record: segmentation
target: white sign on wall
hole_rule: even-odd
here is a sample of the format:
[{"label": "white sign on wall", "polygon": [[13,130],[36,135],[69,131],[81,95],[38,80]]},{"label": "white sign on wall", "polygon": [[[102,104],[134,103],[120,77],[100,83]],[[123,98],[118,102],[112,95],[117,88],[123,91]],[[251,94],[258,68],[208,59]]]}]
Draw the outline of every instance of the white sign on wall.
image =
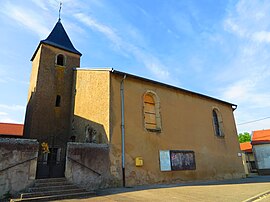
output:
[{"label": "white sign on wall", "polygon": [[170,155],[170,151],[168,150],[160,150],[159,154],[160,156],[160,167],[161,171],[171,171],[171,164]]}]

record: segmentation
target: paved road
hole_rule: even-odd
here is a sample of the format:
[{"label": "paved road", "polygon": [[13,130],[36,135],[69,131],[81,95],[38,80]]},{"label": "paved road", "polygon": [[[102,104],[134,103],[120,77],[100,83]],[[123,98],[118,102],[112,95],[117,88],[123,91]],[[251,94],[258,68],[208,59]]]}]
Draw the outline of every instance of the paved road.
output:
[{"label": "paved road", "polygon": [[[202,182],[181,184],[169,185],[165,185],[143,186],[131,188],[120,188],[101,190],[96,193],[100,196],[90,198],[80,199],[61,200],[61,202],[73,202],[77,201],[84,202],[95,202],[93,201],[102,202],[122,202],[126,201],[161,202],[174,202],[178,201],[185,202],[211,202],[215,201],[222,202],[227,202],[256,201],[265,202],[270,201],[270,180],[270,176],[256,176],[254,177],[237,180],[216,181],[212,181]],[[269,195],[265,196],[255,200],[254,196],[259,196],[263,194],[269,192]]]}]

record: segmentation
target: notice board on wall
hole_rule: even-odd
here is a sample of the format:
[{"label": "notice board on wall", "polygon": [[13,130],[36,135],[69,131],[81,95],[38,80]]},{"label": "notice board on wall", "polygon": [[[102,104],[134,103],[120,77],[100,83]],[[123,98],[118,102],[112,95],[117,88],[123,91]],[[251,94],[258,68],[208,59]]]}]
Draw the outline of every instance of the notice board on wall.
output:
[{"label": "notice board on wall", "polygon": [[170,153],[171,165],[171,169],[174,170],[195,170],[196,168],[195,159],[195,155],[193,151],[187,151],[171,150]]},{"label": "notice board on wall", "polygon": [[160,153],[160,170],[163,171],[168,171],[187,170],[196,170],[195,155],[194,151],[180,150],[160,150],[159,155]]}]

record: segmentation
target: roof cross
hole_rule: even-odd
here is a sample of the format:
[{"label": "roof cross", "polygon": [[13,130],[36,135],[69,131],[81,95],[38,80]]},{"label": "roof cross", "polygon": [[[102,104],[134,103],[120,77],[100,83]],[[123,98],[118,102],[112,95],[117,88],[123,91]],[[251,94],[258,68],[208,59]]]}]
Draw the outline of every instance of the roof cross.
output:
[{"label": "roof cross", "polygon": [[58,21],[61,21],[61,14],[62,2],[60,2],[59,13],[59,17]]}]

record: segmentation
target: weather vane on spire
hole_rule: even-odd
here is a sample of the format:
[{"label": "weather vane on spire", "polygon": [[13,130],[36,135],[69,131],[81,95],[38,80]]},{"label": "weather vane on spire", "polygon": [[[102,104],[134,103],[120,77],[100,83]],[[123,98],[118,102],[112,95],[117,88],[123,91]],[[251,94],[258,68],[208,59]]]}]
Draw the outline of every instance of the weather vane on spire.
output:
[{"label": "weather vane on spire", "polygon": [[61,14],[62,2],[60,2],[59,15],[59,22],[61,19],[61,15],[60,17]]}]

